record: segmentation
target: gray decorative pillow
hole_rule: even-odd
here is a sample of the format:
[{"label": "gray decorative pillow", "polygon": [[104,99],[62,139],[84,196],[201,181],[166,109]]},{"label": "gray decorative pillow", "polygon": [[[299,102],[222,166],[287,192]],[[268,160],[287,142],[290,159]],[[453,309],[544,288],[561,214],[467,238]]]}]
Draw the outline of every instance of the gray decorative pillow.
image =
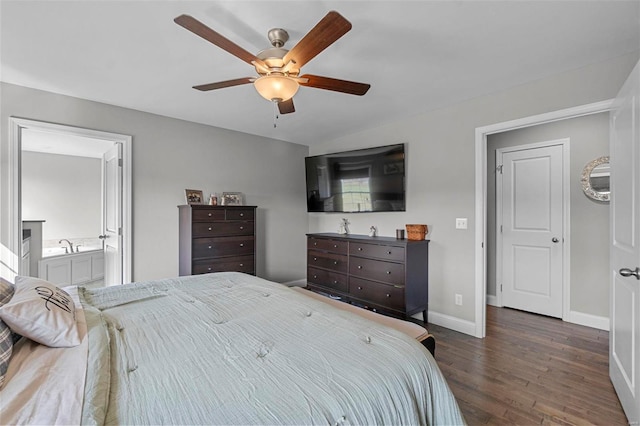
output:
[{"label": "gray decorative pillow", "polygon": [[[13,337],[10,328],[0,319],[0,389],[2,388],[12,352],[13,342]],[[2,279],[0,279],[0,307],[4,305],[10,301],[14,293],[14,286]]]},{"label": "gray decorative pillow", "polygon": [[72,347],[80,344],[79,332],[76,322],[76,310],[74,302],[68,293],[49,282],[36,278],[17,276],[15,286],[15,293],[9,302],[0,308],[0,319],[6,323],[13,331],[39,343],[52,347]]}]

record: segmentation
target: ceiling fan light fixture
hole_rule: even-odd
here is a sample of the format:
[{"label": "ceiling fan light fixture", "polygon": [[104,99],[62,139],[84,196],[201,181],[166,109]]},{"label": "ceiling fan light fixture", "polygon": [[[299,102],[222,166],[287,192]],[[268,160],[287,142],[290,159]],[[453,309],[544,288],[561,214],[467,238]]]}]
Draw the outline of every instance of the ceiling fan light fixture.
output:
[{"label": "ceiling fan light fixture", "polygon": [[261,96],[269,101],[278,102],[286,101],[292,98],[297,93],[299,86],[298,81],[283,75],[272,74],[258,77],[254,83],[254,87]]}]

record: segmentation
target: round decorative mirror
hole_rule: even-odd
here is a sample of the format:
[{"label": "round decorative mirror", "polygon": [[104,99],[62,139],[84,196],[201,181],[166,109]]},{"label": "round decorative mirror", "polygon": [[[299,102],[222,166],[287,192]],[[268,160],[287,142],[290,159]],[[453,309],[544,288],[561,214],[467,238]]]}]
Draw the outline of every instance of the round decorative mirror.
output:
[{"label": "round decorative mirror", "polygon": [[610,202],[610,177],[609,156],[602,156],[588,163],[582,171],[581,182],[583,190],[586,196],[594,200],[604,202]]}]

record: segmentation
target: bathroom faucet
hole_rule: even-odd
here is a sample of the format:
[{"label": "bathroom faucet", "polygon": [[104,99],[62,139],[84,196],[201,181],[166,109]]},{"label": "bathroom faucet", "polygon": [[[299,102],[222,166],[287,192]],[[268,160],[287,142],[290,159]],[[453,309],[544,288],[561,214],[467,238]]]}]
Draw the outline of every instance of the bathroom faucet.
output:
[{"label": "bathroom faucet", "polygon": [[[63,241],[66,241],[69,245],[70,252],[73,253],[73,246],[71,242],[67,239],[63,239],[59,240],[60,245]],[[68,253],[67,250],[66,246],[65,248],[65,252]]]}]

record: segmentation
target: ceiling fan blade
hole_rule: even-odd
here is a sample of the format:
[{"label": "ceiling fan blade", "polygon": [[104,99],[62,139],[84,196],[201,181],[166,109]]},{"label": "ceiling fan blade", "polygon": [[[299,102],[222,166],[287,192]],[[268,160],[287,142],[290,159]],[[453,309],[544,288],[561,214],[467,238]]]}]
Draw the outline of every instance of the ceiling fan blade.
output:
[{"label": "ceiling fan blade", "polygon": [[331,10],[323,19],[316,24],[283,58],[285,65],[290,61],[294,61],[297,67],[300,68],[337,40],[352,28],[352,24],[337,12]]},{"label": "ceiling fan blade", "polygon": [[301,76],[300,77],[299,85],[351,94],[361,96],[367,93],[370,87],[369,84],[354,82],[343,80],[320,76],[306,74]]},{"label": "ceiling fan blade", "polygon": [[207,91],[229,87],[245,84],[253,83],[254,78],[244,77],[246,78],[242,78],[212,83],[195,86],[192,88],[202,91]]},{"label": "ceiling fan blade", "polygon": [[183,14],[175,18],[174,22],[195,34],[199,36],[251,65],[254,62],[266,66],[264,62],[253,54],[249,52],[207,26],[191,16]]},{"label": "ceiling fan blade", "polygon": [[295,108],[293,102],[293,98],[290,99],[286,101],[278,102],[278,107],[280,114],[286,114],[295,112]]}]

